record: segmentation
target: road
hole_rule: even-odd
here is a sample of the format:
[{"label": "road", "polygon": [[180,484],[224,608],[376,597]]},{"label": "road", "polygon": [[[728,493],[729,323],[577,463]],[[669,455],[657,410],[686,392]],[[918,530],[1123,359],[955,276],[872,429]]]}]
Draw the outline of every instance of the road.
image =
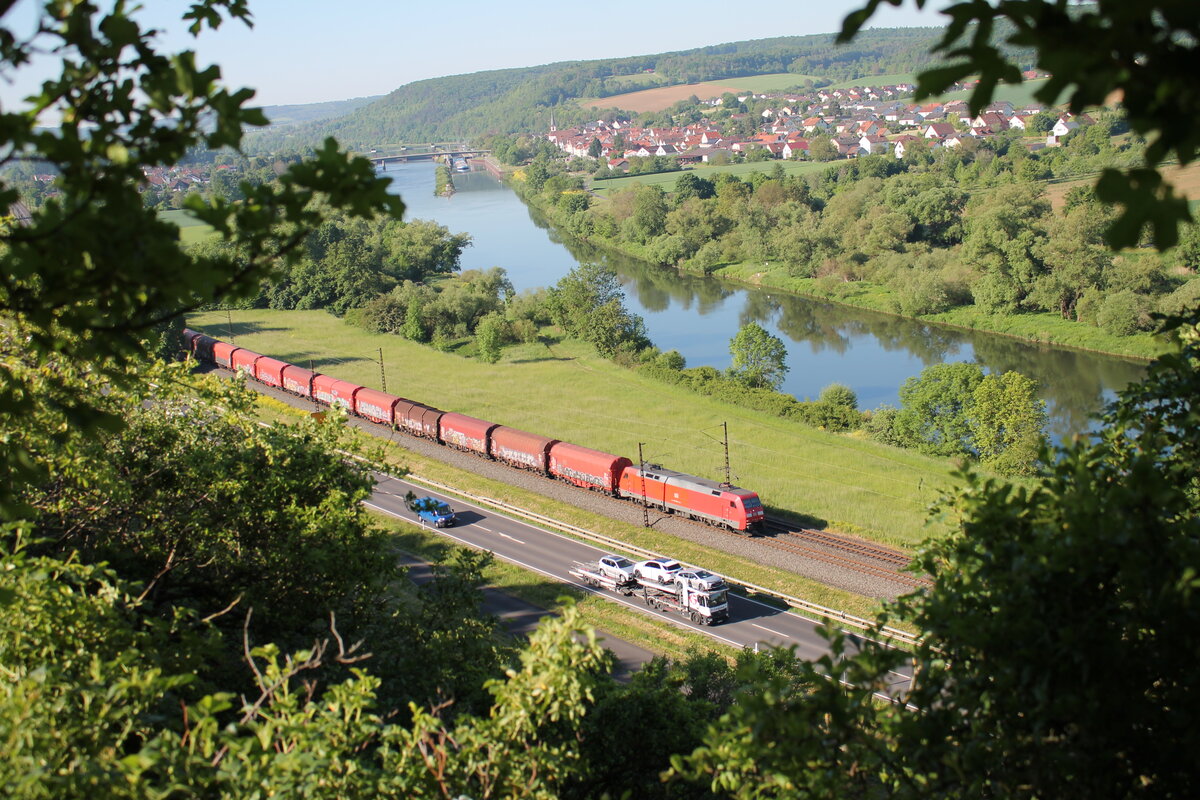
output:
[{"label": "road", "polygon": [[[587,586],[568,573],[574,563],[592,561],[607,552],[589,544],[531,525],[461,499],[431,491],[426,487],[377,473],[377,484],[367,507],[413,522],[413,515],[405,508],[404,497],[410,492],[422,496],[431,496],[447,501],[455,510],[459,524],[436,532],[460,543],[493,552],[495,556],[545,576],[558,583],[563,583],[679,627],[690,629],[736,648],[777,645],[794,647],[797,657],[809,660],[820,658],[828,653],[827,643],[818,635],[818,623],[752,599],[730,594],[730,621],[714,627],[698,625],[685,618],[648,607],[635,599]],[[905,695],[911,676],[895,671],[887,693],[893,697]],[[847,631],[851,641],[855,641],[857,634]],[[607,645],[615,648],[616,643],[611,641]]]}]

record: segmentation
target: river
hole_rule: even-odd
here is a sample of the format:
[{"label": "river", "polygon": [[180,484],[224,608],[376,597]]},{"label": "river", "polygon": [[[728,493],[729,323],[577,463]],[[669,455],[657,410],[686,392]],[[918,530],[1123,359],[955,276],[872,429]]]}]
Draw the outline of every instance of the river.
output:
[{"label": "river", "polygon": [[680,273],[562,239],[506,186],[485,172],[455,173],[456,194],[448,198],[434,197],[434,169],[428,162],[389,166],[385,173],[407,205],[406,219],[432,219],[454,231],[470,233],[474,244],[463,252],[462,269],[504,268],[517,291],[552,285],[583,259],[603,261],[617,273],[627,294],[627,306],[644,318],[650,339],[662,350],[678,349],[691,367],[708,365],[722,370],[730,366],[729,341],[743,324],[754,320],[785,341],[789,371],[782,389],[801,399],[814,398],[830,383],[846,384],[857,393],[860,409],[899,404],[897,393],[902,383],[931,364],[950,361],[976,362],[990,372],[1015,370],[1037,380],[1049,415],[1048,433],[1057,442],[1091,428],[1094,417],[1115,392],[1144,375],[1143,363],[1096,354],[1034,344],[1002,336],[946,328],[868,311]]}]

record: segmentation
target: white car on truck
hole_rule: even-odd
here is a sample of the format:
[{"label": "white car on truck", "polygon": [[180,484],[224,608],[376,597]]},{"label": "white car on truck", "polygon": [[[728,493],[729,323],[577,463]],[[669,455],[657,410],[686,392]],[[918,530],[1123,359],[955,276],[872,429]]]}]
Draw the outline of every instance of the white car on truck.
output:
[{"label": "white car on truck", "polygon": [[724,579],[720,576],[702,569],[688,569],[675,573],[674,579],[677,584],[685,585],[694,589],[709,591],[726,588]]},{"label": "white car on truck", "polygon": [[632,579],[634,575],[635,564],[627,558],[617,555],[609,554],[601,557],[597,563],[601,573],[615,580]]},{"label": "white car on truck", "polygon": [[648,582],[668,586],[675,585],[675,575],[683,570],[682,565],[673,559],[658,558],[650,560],[639,562],[634,566],[634,574],[640,582]]}]

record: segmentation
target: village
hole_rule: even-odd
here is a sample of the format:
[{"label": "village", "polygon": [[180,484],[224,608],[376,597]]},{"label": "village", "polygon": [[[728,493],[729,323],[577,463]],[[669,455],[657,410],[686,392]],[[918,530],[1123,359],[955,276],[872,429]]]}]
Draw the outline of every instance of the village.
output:
[{"label": "village", "polygon": [[[900,159],[912,149],[961,148],[965,142],[985,140],[1008,131],[1020,131],[1020,143],[1030,151],[1059,146],[1074,130],[1094,122],[1089,115],[1054,114],[1046,120],[1047,109],[1037,102],[1018,105],[1005,101],[993,102],[973,118],[964,99],[919,104],[909,101],[916,87],[910,84],[814,90],[806,94],[747,94],[736,97],[739,104],[763,107],[757,134],[739,137],[720,130],[718,120],[668,128],[633,126],[628,119],[600,120],[561,131],[553,127],[546,137],[561,150],[576,157],[590,156],[603,158],[612,172],[627,172],[632,158],[672,157],[682,165],[702,163],[726,163],[746,158],[805,159],[825,160],[889,153]],[[819,152],[810,152],[811,144],[825,138],[829,146]],[[730,114],[730,123],[750,117],[749,113]],[[1044,77],[1044,73],[1026,72],[1027,81]],[[721,98],[703,101],[705,105],[720,106]],[[1034,125],[1040,114],[1045,123]],[[970,89],[970,82],[955,88]]]}]

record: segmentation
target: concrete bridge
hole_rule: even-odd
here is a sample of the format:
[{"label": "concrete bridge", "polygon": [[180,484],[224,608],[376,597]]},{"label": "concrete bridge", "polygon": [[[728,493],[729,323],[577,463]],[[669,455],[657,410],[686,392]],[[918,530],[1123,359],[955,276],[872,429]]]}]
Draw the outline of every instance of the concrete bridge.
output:
[{"label": "concrete bridge", "polygon": [[477,148],[470,148],[463,145],[433,145],[432,147],[426,146],[415,146],[398,153],[381,154],[373,152],[364,156],[378,167],[386,169],[386,165],[390,163],[407,163],[411,161],[429,161],[441,158],[449,160],[456,158],[467,158],[490,154],[490,150]]}]

